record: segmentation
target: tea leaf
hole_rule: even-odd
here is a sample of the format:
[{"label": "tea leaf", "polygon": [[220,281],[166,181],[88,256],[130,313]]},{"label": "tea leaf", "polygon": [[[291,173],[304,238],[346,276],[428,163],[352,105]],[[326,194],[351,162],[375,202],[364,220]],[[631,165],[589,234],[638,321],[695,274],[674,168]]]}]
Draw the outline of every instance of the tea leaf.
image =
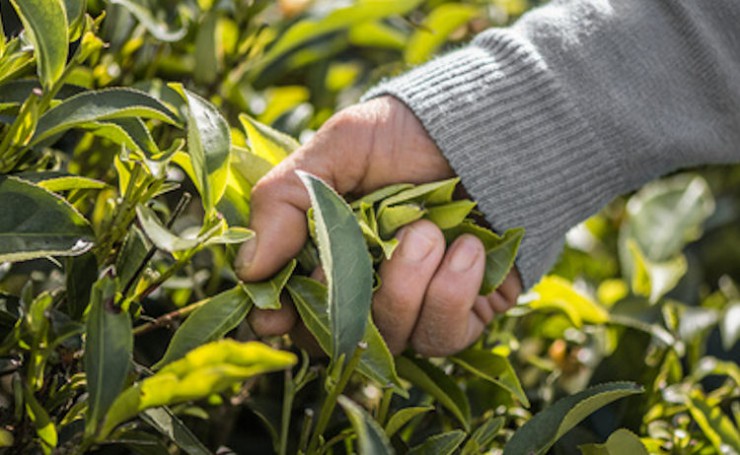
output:
[{"label": "tea leaf", "polygon": [[732,453],[730,450],[740,454],[740,433],[737,426],[723,413],[721,407],[710,404],[709,400],[698,390],[692,390],[686,399],[686,404],[691,415],[718,453]]},{"label": "tea leaf", "polygon": [[470,428],[470,406],[467,397],[453,380],[441,370],[425,359],[401,356],[396,359],[396,365],[399,375],[423,390],[434,398],[454,415],[463,426],[467,432]]},{"label": "tea leaf", "polygon": [[426,454],[445,455],[449,455],[453,454],[463,441],[466,436],[465,432],[458,430],[454,430],[448,432],[437,434],[428,438],[425,442],[410,449],[408,453],[410,455],[422,455]]},{"label": "tea leaf", "polygon": [[33,45],[35,50],[39,76],[45,89],[49,90],[63,74],[68,54],[68,26],[64,2],[60,0],[11,0],[23,24],[29,39]]},{"label": "tea leaf", "polygon": [[370,455],[381,454],[393,454],[394,452],[386,435],[374,419],[361,407],[345,396],[339,396],[337,402],[341,405],[348,417],[357,436],[358,444],[358,453]]},{"label": "tea leaf", "polygon": [[198,303],[200,305],[182,324],[175,333],[163,357],[152,368],[156,370],[173,361],[178,360],[197,347],[221,338],[243,321],[252,305],[252,303],[242,287],[237,286]]},{"label": "tea leaf", "polygon": [[44,445],[44,453],[51,453],[50,448],[56,448],[58,441],[58,436],[56,428],[48,413],[44,407],[38,402],[33,393],[28,387],[23,387],[23,399],[25,403],[26,412],[29,418],[34,425],[37,434]]},{"label": "tea leaf", "polygon": [[301,171],[296,171],[308,190],[314,212],[319,252],[329,291],[328,308],[330,326],[332,337],[332,360],[337,361],[343,353],[346,359],[350,358],[358,342],[362,340],[369,315],[372,296],[373,270],[363,235],[350,208],[335,191],[316,177]]},{"label": "tea leaf", "polygon": [[571,283],[564,279],[556,276],[546,276],[533,288],[533,292],[537,295],[536,299],[528,304],[534,309],[546,309],[553,308],[564,312],[576,327],[581,327],[584,322],[597,324],[606,322],[610,319],[608,312],[591,299],[577,291],[573,288]]},{"label": "tea leaf", "polygon": [[732,348],[740,339],[740,302],[735,302],[726,307],[724,315],[720,321],[720,331],[723,348],[729,352]]},{"label": "tea leaf", "polygon": [[143,229],[153,244],[163,251],[172,252],[187,250],[194,248],[200,244],[200,238],[182,238],[169,231],[161,222],[153,210],[140,204],[136,209],[137,215]]},{"label": "tea leaf", "polygon": [[507,390],[522,403],[525,407],[529,407],[530,403],[508,358],[496,354],[491,351],[472,348],[470,348],[451,357],[450,360],[472,373]]},{"label": "tea leaf", "polygon": [[641,386],[627,382],[613,382],[595,386],[570,396],[561,399],[548,408],[536,415],[516,431],[504,448],[504,455],[529,453],[537,455],[544,454],[563,435],[596,410],[618,399],[631,395],[644,392]]},{"label": "tea leaf", "polygon": [[93,286],[91,298],[91,308],[86,325],[86,339],[83,359],[89,397],[85,432],[88,436],[94,434],[106,413],[123,388],[130,367],[133,345],[133,338],[130,318],[128,313],[114,306],[116,295],[116,282],[106,275]]},{"label": "tea leaf", "polygon": [[176,417],[168,407],[160,407],[146,410],[142,414],[142,420],[143,420],[162,434],[166,436],[185,452],[190,455],[209,455],[212,453],[190,430],[180,419]]},{"label": "tea leaf", "polygon": [[426,214],[426,210],[420,206],[415,204],[402,204],[388,207],[383,207],[379,210],[377,219],[379,235],[381,239],[390,239],[396,231],[402,227],[422,218]]},{"label": "tea leaf", "polygon": [[452,196],[455,188],[459,181],[459,177],[445,180],[417,185],[405,190],[398,192],[390,197],[384,198],[380,204],[380,209],[395,205],[407,203],[416,203],[425,206],[430,206],[444,204],[452,202]]},{"label": "tea leaf", "polygon": [[450,229],[462,223],[474,208],[478,204],[469,200],[452,201],[442,205],[428,207],[425,218],[431,221],[441,229]]},{"label": "tea leaf", "polygon": [[245,114],[240,114],[239,119],[247,134],[251,145],[251,150],[257,157],[261,158],[274,166],[280,162],[301,145],[296,140],[289,136],[257,121],[251,117]]},{"label": "tea leaf", "polygon": [[281,308],[280,297],[281,293],[296,266],[296,260],[292,260],[276,275],[272,279],[261,282],[244,283],[242,286],[257,308],[277,310]]},{"label": "tea leaf", "polygon": [[630,431],[625,429],[619,429],[612,433],[604,444],[590,444],[579,446],[580,451],[584,455],[619,455],[623,454],[644,455],[648,455],[648,451],[644,445],[636,435]]},{"label": "tea leaf", "polygon": [[680,254],[671,259],[660,262],[655,262],[648,259],[644,256],[637,242],[633,239],[627,239],[627,247],[633,260],[631,269],[632,273],[631,286],[634,293],[648,298],[650,303],[657,303],[664,295],[675,287],[688,270],[688,264],[685,257]]},{"label": "tea leaf", "polygon": [[435,50],[446,41],[449,35],[478,15],[480,11],[476,6],[453,3],[440,5],[433,10],[411,36],[405,49],[404,58],[406,62],[413,65],[422,63],[431,57]]},{"label": "tea leaf", "polygon": [[58,133],[92,122],[137,117],[155,119],[172,124],[177,124],[177,119],[171,111],[161,102],[144,92],[129,88],[111,88],[95,91],[89,91],[70,97],[48,111],[40,118],[34,135],[30,144],[32,146]]},{"label": "tea leaf", "polygon": [[67,263],[66,278],[66,298],[67,314],[73,319],[80,320],[90,301],[91,290],[98,277],[98,266],[96,258],[93,253],[89,252],[88,253],[68,259]]},{"label": "tea leaf", "polygon": [[186,101],[188,106],[187,118],[188,132],[188,152],[190,156],[196,183],[201,194],[203,206],[208,216],[215,210],[215,206],[224,194],[230,170],[231,133],[228,124],[216,107],[201,97],[185,89],[179,84],[173,84],[172,88],[178,91]]},{"label": "tea leaf", "polygon": [[430,406],[426,406],[424,407],[413,407],[403,408],[396,412],[389,420],[385,428],[385,432],[388,438],[392,437],[395,434],[405,425],[417,416],[433,410],[434,408]]},{"label": "tea leaf", "polygon": [[84,253],[92,246],[93,234],[87,221],[72,206],[59,196],[44,189],[39,186],[11,176],[0,175],[0,262],[10,262],[21,261],[48,256],[74,256]]},{"label": "tea leaf", "polygon": [[[300,276],[292,276],[287,285],[287,288],[302,320],[326,354],[331,354],[331,332],[329,328],[329,318],[327,310],[328,299],[326,286],[315,280]],[[396,393],[404,397],[408,397],[397,376],[393,358],[377,328],[370,319],[363,340],[369,345],[363,353],[357,369],[359,373],[372,380],[382,386],[391,385]]]},{"label": "tea leaf", "polygon": [[471,434],[470,438],[463,448],[462,455],[478,454],[483,450],[487,449],[499,431],[503,428],[505,421],[505,417],[497,417],[493,418],[489,418],[483,423]]},{"label": "tea leaf", "polygon": [[180,29],[170,30],[169,24],[157,20],[152,14],[152,10],[137,3],[131,0],[111,0],[111,4],[116,4],[126,8],[129,12],[137,18],[141,23],[157,40],[165,42],[175,42],[184,38],[187,34],[187,27],[183,25]]}]

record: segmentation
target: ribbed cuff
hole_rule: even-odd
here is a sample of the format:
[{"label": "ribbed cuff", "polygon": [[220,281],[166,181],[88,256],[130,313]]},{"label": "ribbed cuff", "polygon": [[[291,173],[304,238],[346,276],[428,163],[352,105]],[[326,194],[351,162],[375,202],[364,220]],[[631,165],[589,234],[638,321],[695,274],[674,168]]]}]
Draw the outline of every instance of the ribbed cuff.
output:
[{"label": "ribbed cuff", "polygon": [[420,120],[459,176],[468,192],[478,203],[488,222],[499,232],[522,225],[526,232],[516,263],[526,290],[534,285],[554,264],[562,248],[564,236],[568,229],[591,215],[624,189],[623,164],[619,154],[608,148],[608,138],[596,135],[589,124],[566,94],[560,83],[534,49],[510,32],[496,30],[480,35],[470,46],[438,58],[399,77],[385,82],[369,91],[365,99],[390,94],[408,105]]}]

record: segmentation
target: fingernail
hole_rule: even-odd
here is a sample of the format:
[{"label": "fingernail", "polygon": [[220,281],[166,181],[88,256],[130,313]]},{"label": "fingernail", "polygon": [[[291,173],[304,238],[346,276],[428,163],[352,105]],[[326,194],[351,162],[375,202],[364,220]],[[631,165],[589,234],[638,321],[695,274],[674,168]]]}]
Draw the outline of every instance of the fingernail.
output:
[{"label": "fingernail", "polygon": [[476,262],[481,250],[478,244],[478,240],[473,237],[466,237],[461,237],[454,247],[449,265],[451,270],[457,272],[465,272],[472,268]]},{"label": "fingernail", "polygon": [[399,234],[400,248],[399,253],[406,260],[414,262],[420,262],[430,254],[434,248],[435,244],[434,239],[428,236],[424,231],[424,229],[420,229],[408,226]]},{"label": "fingernail", "polygon": [[238,276],[243,276],[247,271],[251,265],[256,251],[256,239],[253,237],[242,244],[235,260],[234,266]]}]

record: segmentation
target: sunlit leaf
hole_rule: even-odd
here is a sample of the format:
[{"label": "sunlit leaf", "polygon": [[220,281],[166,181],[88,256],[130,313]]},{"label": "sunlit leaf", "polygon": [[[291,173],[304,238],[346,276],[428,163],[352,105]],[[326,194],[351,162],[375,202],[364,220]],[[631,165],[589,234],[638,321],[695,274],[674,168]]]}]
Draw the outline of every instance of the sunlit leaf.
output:
[{"label": "sunlit leaf", "polygon": [[404,57],[407,63],[412,64],[422,63],[431,57],[434,52],[445,42],[451,33],[480,14],[480,10],[474,6],[457,3],[446,3],[437,7],[428,15],[410,38],[404,52]]},{"label": "sunlit leaf", "polygon": [[630,431],[626,429],[620,429],[612,433],[604,444],[591,444],[579,446],[580,451],[584,455],[620,455],[624,454],[639,455],[649,455],[645,446],[640,440],[640,438]]},{"label": "sunlit leaf", "polygon": [[93,234],[87,221],[72,206],[59,196],[29,182],[13,177],[0,175],[0,262],[9,261],[21,261],[48,256],[74,256],[84,253],[92,246]]},{"label": "sunlit leaf", "polygon": [[361,407],[345,396],[339,396],[337,401],[344,410],[348,417],[357,437],[358,445],[358,453],[363,454],[372,455],[393,454],[394,452],[387,437],[376,421]]},{"label": "sunlit leaf", "polygon": [[631,269],[632,273],[631,286],[634,293],[648,298],[651,303],[657,303],[664,295],[675,287],[688,270],[688,265],[685,257],[680,254],[671,259],[660,262],[655,262],[650,260],[645,257],[636,241],[630,238],[627,242],[627,247],[632,257]]},{"label": "sunlit leaf", "polygon": [[689,395],[686,403],[691,415],[718,453],[732,453],[731,450],[736,453],[740,453],[740,433],[737,426],[724,414],[719,406],[712,406],[699,390],[692,390]]},{"label": "sunlit leaf", "polygon": [[642,393],[643,388],[633,383],[623,382],[614,382],[595,386],[570,396],[561,399],[536,415],[516,431],[504,448],[504,455],[533,454],[538,455],[546,453],[551,446],[567,432],[595,411],[608,404],[618,399],[635,394]]},{"label": "sunlit leaf", "polygon": [[251,145],[251,150],[257,157],[261,158],[274,166],[284,159],[301,145],[295,139],[264,124],[257,121],[245,114],[240,114],[239,119],[246,132]]},{"label": "sunlit leaf", "polygon": [[314,212],[319,252],[323,269],[327,278],[327,286],[329,290],[328,307],[329,319],[332,337],[332,359],[337,362],[342,354],[348,360],[363,337],[370,310],[372,296],[373,270],[371,262],[361,230],[350,208],[339,195],[326,184],[317,178],[304,172],[298,171],[299,176],[308,190]]},{"label": "sunlit leaf", "polygon": [[723,347],[726,351],[730,351],[733,346],[740,340],[740,301],[727,306],[725,313],[720,322],[720,331]]},{"label": "sunlit leaf", "polygon": [[85,433],[90,437],[100,425],[106,413],[124,386],[132,358],[133,338],[130,318],[128,313],[114,306],[116,297],[116,282],[106,275],[94,285],[91,294],[91,309],[87,317],[85,349],[83,360],[89,396]]},{"label": "sunlit leaf", "polygon": [[62,75],[66,63],[68,52],[68,24],[63,0],[11,0],[23,24],[28,37],[35,49],[39,76],[45,89],[49,90]]},{"label": "sunlit leaf", "polygon": [[451,357],[450,360],[474,374],[507,390],[521,402],[525,407],[529,407],[529,401],[522,387],[516,374],[507,357],[496,354],[489,350],[483,350],[474,348],[470,348]]},{"label": "sunlit leaf", "polygon": [[579,292],[566,279],[551,275],[543,278],[533,289],[535,297],[529,304],[533,309],[556,309],[564,312],[576,327],[580,327],[584,322],[600,324],[609,321],[609,313],[587,296]]},{"label": "sunlit leaf", "polygon": [[185,320],[175,333],[167,348],[166,352],[160,361],[151,368],[155,370],[183,357],[189,352],[198,347],[221,338],[243,321],[252,305],[248,295],[240,285],[194,304],[199,307]]},{"label": "sunlit leaf", "polygon": [[463,426],[466,431],[470,429],[470,405],[467,398],[458,385],[443,371],[426,360],[418,358],[412,358],[401,356],[396,359],[396,365],[399,375],[430,395],[451,412]]}]

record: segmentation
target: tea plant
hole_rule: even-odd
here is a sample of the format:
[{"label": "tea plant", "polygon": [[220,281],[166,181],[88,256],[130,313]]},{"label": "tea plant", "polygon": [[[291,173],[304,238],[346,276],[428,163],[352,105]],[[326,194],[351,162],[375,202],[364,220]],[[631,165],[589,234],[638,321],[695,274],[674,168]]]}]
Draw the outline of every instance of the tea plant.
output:
[{"label": "tea plant", "polygon": [[[449,241],[466,232],[479,236],[487,249],[483,294],[497,288],[512,266],[523,229],[497,234],[476,224],[475,203],[453,197],[458,180],[388,187],[348,203],[313,175],[301,174],[313,204],[307,219],[312,237],[301,253],[273,278],[263,283],[241,283],[231,269],[236,246],[254,235],[248,228],[250,191],[255,182],[289,154],[341,105],[356,99],[371,82],[406,65],[422,62],[441,46],[527,9],[527,2],[360,1],[350,4],[281,1],[1,0],[0,49],[0,450],[9,453],[173,453],[203,454],[216,451],[298,453],[569,453],[579,446],[581,453],[740,453],[740,374],[737,363],[740,332],[740,232],[740,174],[737,168],[718,168],[669,177],[615,202],[569,234],[562,260],[513,310],[495,320],[473,347],[448,358],[424,359],[409,351],[393,358],[372,321],[370,307],[377,265],[394,253],[396,230],[422,217],[436,223]],[[323,356],[307,353],[285,336],[256,341],[244,319],[252,308],[278,309],[289,296]],[[325,282],[309,277],[321,264]]]}]

